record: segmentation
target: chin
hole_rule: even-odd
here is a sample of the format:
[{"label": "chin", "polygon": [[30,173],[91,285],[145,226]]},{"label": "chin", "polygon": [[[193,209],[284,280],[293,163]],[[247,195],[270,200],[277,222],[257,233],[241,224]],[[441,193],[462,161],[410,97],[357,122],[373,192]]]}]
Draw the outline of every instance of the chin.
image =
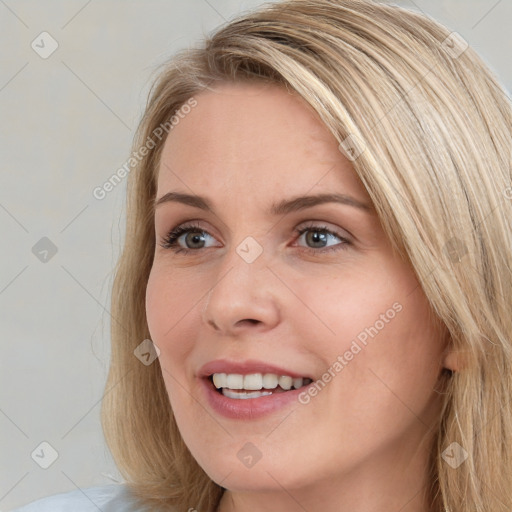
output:
[{"label": "chin", "polygon": [[[197,461],[210,478],[220,486],[233,491],[257,491],[261,492],[282,491],[283,487],[287,489],[301,488],[306,486],[312,482],[311,470],[306,474],[300,474],[296,471],[302,464],[298,459],[295,464],[284,458],[261,455],[260,459],[250,465],[247,459],[247,467],[237,456],[233,449],[234,456],[228,456],[220,450],[204,460]],[[239,456],[243,459],[244,453]],[[218,463],[212,463],[216,459]],[[294,467],[294,471],[289,470]]]}]

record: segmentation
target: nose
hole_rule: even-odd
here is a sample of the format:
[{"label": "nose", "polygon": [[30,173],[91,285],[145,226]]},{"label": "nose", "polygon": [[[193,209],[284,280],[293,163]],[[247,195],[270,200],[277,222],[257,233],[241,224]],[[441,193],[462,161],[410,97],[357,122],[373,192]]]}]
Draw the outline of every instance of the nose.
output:
[{"label": "nose", "polygon": [[249,262],[245,260],[233,249],[226,257],[222,265],[219,269],[218,278],[207,294],[202,311],[202,320],[207,327],[224,336],[232,337],[241,335],[247,330],[255,330],[259,332],[274,328],[280,322],[280,310],[278,302],[279,281],[269,268],[263,252],[255,261]]}]

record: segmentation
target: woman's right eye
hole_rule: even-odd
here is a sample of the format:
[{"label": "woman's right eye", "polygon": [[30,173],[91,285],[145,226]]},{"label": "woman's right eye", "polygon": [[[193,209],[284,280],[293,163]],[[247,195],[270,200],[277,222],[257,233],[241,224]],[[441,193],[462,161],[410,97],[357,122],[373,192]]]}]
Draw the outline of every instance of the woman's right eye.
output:
[{"label": "woman's right eye", "polygon": [[[170,231],[161,241],[161,246],[166,249],[169,249],[176,253],[188,253],[205,247],[204,242],[205,236],[212,236],[199,226],[197,225],[188,225],[186,226],[179,226]],[[190,245],[193,247],[181,247],[179,244],[180,239],[184,240],[186,246]],[[195,244],[199,244],[199,247],[194,247]]]}]

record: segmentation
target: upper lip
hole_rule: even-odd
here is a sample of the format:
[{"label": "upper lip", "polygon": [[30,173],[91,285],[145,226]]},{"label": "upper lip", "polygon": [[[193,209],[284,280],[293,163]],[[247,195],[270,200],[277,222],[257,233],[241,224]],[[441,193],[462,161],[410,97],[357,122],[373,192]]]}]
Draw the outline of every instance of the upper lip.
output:
[{"label": "upper lip", "polygon": [[263,374],[268,373],[293,377],[294,378],[304,377],[311,378],[306,374],[295,371],[262,361],[251,359],[240,361],[233,361],[225,359],[218,359],[209,362],[202,366],[198,372],[199,377],[208,377],[215,373],[238,374],[244,375],[254,373],[259,373]]}]

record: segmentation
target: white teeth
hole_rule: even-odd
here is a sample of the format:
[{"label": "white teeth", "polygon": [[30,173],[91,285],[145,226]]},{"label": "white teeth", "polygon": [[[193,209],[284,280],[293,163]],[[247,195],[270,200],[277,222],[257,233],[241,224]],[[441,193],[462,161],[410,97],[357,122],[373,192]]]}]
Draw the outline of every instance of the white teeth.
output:
[{"label": "white teeth", "polygon": [[243,381],[243,388],[247,390],[258,390],[262,389],[263,385],[263,383],[262,385],[263,378],[261,374],[256,373],[254,374],[248,374],[244,376]]},{"label": "white teeth", "polygon": [[224,389],[228,388],[234,390],[246,390],[257,391],[263,389],[274,389],[279,386],[284,390],[290,390],[292,387],[298,389],[312,380],[300,377],[294,378],[290,376],[267,373],[268,374],[255,373],[243,375],[237,374],[215,373],[213,376],[213,383],[217,389]]},{"label": "white teeth", "polygon": [[293,381],[293,378],[289,376],[281,376],[279,379],[279,383],[280,387],[286,390],[287,390],[291,389]]},{"label": "white teeth", "polygon": [[224,373],[217,373],[213,375],[213,382],[216,388],[220,388],[225,386],[226,382],[226,374]]},{"label": "white teeth", "polygon": [[255,391],[247,392],[233,391],[226,388],[222,388],[222,394],[228,398],[241,399],[245,399],[256,398],[269,395],[273,393],[270,391]]},{"label": "white teeth", "polygon": [[294,378],[293,381],[293,386],[296,390],[297,389],[303,386],[303,378]]},{"label": "white teeth", "polygon": [[224,387],[227,387],[231,389],[243,389],[244,385],[244,376],[239,374],[227,374],[227,376],[226,383]]},{"label": "white teeth", "polygon": [[277,387],[279,382],[278,383],[279,379],[278,376],[274,374],[267,374],[263,375],[262,383],[264,388],[269,389],[273,389]]}]

